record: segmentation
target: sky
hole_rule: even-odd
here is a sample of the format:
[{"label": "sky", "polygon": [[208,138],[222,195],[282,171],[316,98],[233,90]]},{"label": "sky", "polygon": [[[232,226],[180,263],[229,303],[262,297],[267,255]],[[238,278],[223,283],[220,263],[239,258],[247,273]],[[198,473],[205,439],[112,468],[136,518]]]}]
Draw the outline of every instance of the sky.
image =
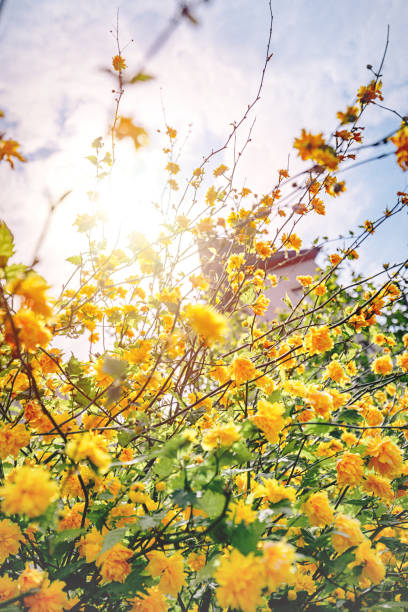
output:
[{"label": "sky", "polygon": [[[85,192],[94,188],[94,169],[85,156],[92,154],[91,143],[98,135],[106,139],[114,111],[113,78],[102,69],[109,67],[116,51],[113,33],[118,8],[120,40],[130,75],[137,71],[147,50],[180,5],[172,0],[125,0],[116,3],[111,0],[6,0],[0,15],[0,107],[7,115],[2,125],[8,136],[18,140],[28,163],[18,165],[13,173],[4,163],[0,165],[0,214],[17,237],[17,258],[29,264],[51,201],[55,202],[66,190],[73,190],[54,215],[48,235],[41,247],[40,268],[54,285],[60,285],[66,274],[65,258],[78,252],[79,245],[71,226],[78,212],[90,212]],[[195,11],[199,26],[195,26],[185,18],[159,53],[146,64],[145,71],[155,77],[152,81],[127,88],[121,103],[121,114],[144,126],[150,135],[150,145],[136,153],[128,139],[118,143],[116,187],[108,192],[106,204],[123,232],[154,224],[149,205],[160,194],[167,176],[162,171],[166,162],[162,152],[164,119],[179,132],[179,142],[185,142],[178,160],[182,170],[178,178],[181,184],[207,153],[223,144],[233,120],[239,120],[257,90],[265,54],[269,25],[267,0],[209,0]],[[238,145],[245,142],[252,120],[256,119],[250,141],[237,171],[237,184],[245,184],[257,193],[267,193],[275,183],[277,169],[286,167],[289,153],[292,170],[300,167],[291,145],[302,129],[329,134],[337,126],[336,113],[351,103],[359,86],[371,80],[366,65],[378,66],[384,49],[387,28],[390,24],[390,41],[383,72],[385,105],[408,115],[408,73],[407,0],[272,0],[273,15],[272,58],[268,67],[261,98],[239,134]],[[305,244],[317,235],[333,237],[376,216],[395,202],[395,192],[407,188],[407,178],[392,156],[338,175],[347,182],[346,194],[327,203],[327,215],[306,223],[302,236]],[[391,221],[382,234],[372,236],[361,251],[358,265],[363,272],[373,271],[383,262],[399,261],[407,256],[408,226],[406,215]],[[400,120],[390,112],[371,107],[365,115],[366,141],[371,142],[397,128]],[[231,165],[231,149],[219,154],[215,163]]]}]

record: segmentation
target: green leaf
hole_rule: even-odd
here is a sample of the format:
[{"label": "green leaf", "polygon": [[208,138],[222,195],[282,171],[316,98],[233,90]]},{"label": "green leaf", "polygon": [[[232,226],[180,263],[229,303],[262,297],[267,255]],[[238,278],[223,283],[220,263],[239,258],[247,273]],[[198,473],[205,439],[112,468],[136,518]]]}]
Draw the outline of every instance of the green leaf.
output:
[{"label": "green leaf", "polygon": [[102,368],[103,372],[113,377],[115,380],[123,377],[126,372],[128,366],[127,362],[117,358],[111,357],[105,357]]},{"label": "green leaf", "polygon": [[23,264],[13,264],[11,265],[6,267],[5,270],[5,277],[7,281],[12,281],[18,278],[21,278],[27,269],[27,268],[28,267]]},{"label": "green leaf", "polygon": [[260,538],[265,529],[265,524],[257,520],[250,524],[240,523],[238,526],[234,525],[231,540],[231,544],[243,554],[246,555],[257,550],[257,545]]},{"label": "green leaf", "polygon": [[67,258],[66,261],[73,264],[73,265],[78,266],[82,264],[82,256],[80,255],[76,255]]},{"label": "green leaf", "polygon": [[277,402],[281,400],[282,395],[282,391],[280,390],[276,390],[269,394],[268,397],[268,401],[271,402]]},{"label": "green leaf", "polygon": [[211,490],[207,490],[202,497],[198,499],[197,507],[205,511],[210,519],[214,519],[218,517],[222,512],[224,508],[226,499],[224,494]]},{"label": "green leaf", "polygon": [[13,235],[4,221],[0,221],[0,266],[5,267],[9,258],[14,254],[14,240]]},{"label": "green leaf", "polygon": [[139,72],[128,82],[131,84],[133,84],[137,82],[145,82],[150,80],[154,80],[152,79],[156,78],[151,75],[140,72]]},{"label": "green leaf", "polygon": [[101,553],[102,553],[109,549],[116,544],[122,541],[128,529],[127,526],[123,528],[118,528],[108,532],[105,536],[103,542]]},{"label": "green leaf", "polygon": [[86,532],[86,529],[82,528],[77,528],[75,529],[70,529],[64,530],[56,534],[54,538],[53,539],[53,544],[57,544],[61,542],[69,542],[76,539],[79,536]]},{"label": "green leaf", "polygon": [[117,437],[119,445],[123,447],[126,447],[129,442],[135,437],[135,432],[131,430],[121,429]]},{"label": "green leaf", "polygon": [[96,166],[97,164],[97,157],[93,155],[89,155],[91,156],[86,156],[86,160],[87,158],[92,164]]}]

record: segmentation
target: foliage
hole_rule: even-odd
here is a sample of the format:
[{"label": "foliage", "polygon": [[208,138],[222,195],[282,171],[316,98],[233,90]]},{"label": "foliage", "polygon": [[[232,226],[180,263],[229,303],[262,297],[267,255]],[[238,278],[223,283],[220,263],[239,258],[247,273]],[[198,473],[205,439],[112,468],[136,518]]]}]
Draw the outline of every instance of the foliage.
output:
[{"label": "foliage", "polygon": [[[408,358],[406,261],[389,264],[367,279],[353,274],[345,283],[344,263],[357,259],[359,246],[393,216],[406,214],[408,195],[400,191],[381,217],[363,224],[346,245],[326,255],[315,276],[299,276],[300,299],[271,321],[264,317],[274,288],[283,278],[275,256],[302,251],[301,228],[306,218],[325,213],[325,200],[340,197],[346,186],[335,174],[358,155],[363,137],[362,116],[366,107],[382,100],[380,68],[367,86],[360,87],[353,105],[338,113],[340,123],[329,138],[303,130],[293,146],[308,167],[294,179],[289,168],[279,170],[271,192],[259,197],[247,187],[235,187],[234,170],[215,159],[228,146],[240,125],[235,123],[223,149],[206,157],[182,190],[174,177],[182,170],[176,161],[177,130],[166,125],[167,191],[160,206],[164,231],[154,243],[132,231],[122,248],[112,248],[104,237],[104,221],[90,192],[90,209],[76,218],[76,229],[86,237],[87,248],[68,259],[74,271],[60,295],[51,298],[47,284],[32,265],[13,263],[14,237],[4,221],[0,226],[1,371],[0,610],[207,610],[211,609],[274,610],[404,610],[408,605],[406,582],[408,539],[407,389]],[[123,79],[127,66],[119,46],[112,63],[118,80],[110,146],[96,137],[89,157],[99,187],[120,161],[118,140],[130,137],[141,156],[148,132],[118,111],[125,84],[140,84],[153,78],[139,71],[133,79]],[[407,126],[405,118],[390,137],[401,170],[407,170]],[[12,156],[24,163],[15,140],[0,140],[0,160],[13,165]],[[67,341],[89,342],[89,358],[69,355]],[[271,55],[269,39],[261,85]],[[201,250],[202,270],[197,269],[197,250]]]}]

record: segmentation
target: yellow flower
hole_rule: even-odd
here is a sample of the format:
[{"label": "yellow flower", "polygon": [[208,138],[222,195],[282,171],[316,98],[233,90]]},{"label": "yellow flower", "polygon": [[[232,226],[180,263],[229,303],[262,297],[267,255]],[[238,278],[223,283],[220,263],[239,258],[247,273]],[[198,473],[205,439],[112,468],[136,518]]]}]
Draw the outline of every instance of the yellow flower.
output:
[{"label": "yellow flower", "polygon": [[390,355],[385,355],[375,359],[371,367],[372,371],[377,374],[384,375],[384,376],[391,373],[393,369],[393,366]]},{"label": "yellow flower", "polygon": [[351,486],[355,486],[360,483],[363,475],[364,467],[363,461],[359,455],[348,452],[346,452],[338,462],[336,467],[337,471],[337,482],[339,487],[348,485]]},{"label": "yellow flower", "polygon": [[265,578],[262,563],[260,559],[251,553],[245,556],[241,554],[238,550],[234,549],[229,555],[222,558],[220,564],[213,576],[219,585],[216,591],[216,597],[219,604],[222,608],[240,609],[244,612],[256,612],[260,605],[261,601],[261,591],[265,582]]},{"label": "yellow flower", "polygon": [[191,552],[188,558],[188,565],[195,571],[200,571],[205,565],[206,561],[206,557],[204,553],[199,553]]},{"label": "yellow flower", "polygon": [[263,561],[267,587],[271,591],[275,591],[283,584],[292,584],[295,570],[293,564],[295,560],[295,551],[293,547],[285,542],[265,542],[264,549]]},{"label": "yellow flower", "polygon": [[[20,308],[13,318],[15,330],[17,331],[18,340],[26,350],[33,351],[39,346],[45,347],[48,344],[52,337],[50,331],[46,328],[44,323],[38,315],[31,310],[24,308]],[[7,320],[6,327],[6,341],[13,346],[15,345],[15,340],[13,331]]]},{"label": "yellow flower", "polygon": [[12,169],[14,169],[14,163],[12,157],[14,157],[20,161],[25,162],[26,160],[17,149],[21,146],[18,142],[11,139],[4,140],[3,138],[0,138],[0,163],[4,158],[8,162]]},{"label": "yellow flower", "polygon": [[405,352],[398,356],[397,359],[397,364],[404,372],[408,372],[408,353],[406,350]]},{"label": "yellow flower", "polygon": [[3,563],[9,555],[15,555],[18,553],[20,546],[20,542],[24,540],[24,538],[19,526],[8,519],[0,520],[0,563]]},{"label": "yellow flower", "polygon": [[131,600],[132,608],[130,608],[130,612],[167,612],[168,608],[165,597],[164,597],[157,587],[152,587],[147,589],[146,593],[140,595],[136,597]]},{"label": "yellow flower", "polygon": [[339,514],[335,519],[334,531],[331,537],[333,546],[336,552],[340,554],[352,546],[356,546],[363,542],[365,538],[361,531],[359,521],[343,514]]},{"label": "yellow flower", "polygon": [[313,279],[312,276],[308,275],[300,275],[296,277],[296,280],[304,287],[308,287],[313,283]]},{"label": "yellow flower", "polygon": [[232,422],[229,423],[217,425],[210,429],[207,434],[203,437],[202,446],[204,450],[210,450],[219,447],[229,447],[241,437],[236,425]]},{"label": "yellow flower", "polygon": [[401,473],[403,467],[402,452],[400,448],[389,438],[385,438],[379,441],[374,439],[369,442],[366,452],[371,458],[369,464],[369,466],[374,468],[381,476],[393,477]]},{"label": "yellow flower", "polygon": [[158,587],[161,592],[176,597],[181,589],[186,583],[184,569],[184,559],[179,551],[168,557],[162,551],[153,551],[147,554],[149,562],[145,570],[154,577],[160,577],[160,581]]},{"label": "yellow flower", "polygon": [[324,391],[319,391],[315,389],[310,389],[307,395],[307,399],[310,405],[313,409],[317,415],[321,416],[324,418],[328,418],[333,408],[333,400],[330,394]]},{"label": "yellow flower", "polygon": [[42,515],[48,507],[58,496],[58,485],[52,481],[49,473],[41,467],[21,466],[10,473],[6,480],[4,486],[0,487],[0,496],[2,500],[1,506],[3,511],[8,514],[24,514],[30,518],[32,518]]},{"label": "yellow flower", "polygon": [[253,523],[257,517],[257,513],[253,510],[249,504],[246,504],[244,500],[239,500],[236,502],[231,504],[228,511],[228,515],[233,521],[237,525],[243,522],[247,525]]},{"label": "yellow flower", "polygon": [[4,574],[3,576],[0,576],[0,602],[5,601],[14,597],[19,594],[18,587],[18,583],[8,576],[8,574]]},{"label": "yellow flower", "polygon": [[82,537],[79,543],[78,547],[80,556],[85,558],[87,563],[90,563],[96,560],[102,549],[104,536],[94,527],[89,533]]},{"label": "yellow flower", "polygon": [[185,310],[186,317],[193,330],[201,337],[207,346],[211,346],[224,338],[227,328],[227,321],[225,317],[209,305],[197,304],[189,304]]},{"label": "yellow flower", "polygon": [[308,352],[310,356],[317,354],[323,353],[333,348],[333,341],[330,335],[329,329],[326,325],[321,327],[312,327],[306,335],[304,341],[304,345]]},{"label": "yellow flower", "polygon": [[390,139],[396,147],[395,153],[397,158],[397,162],[403,171],[408,170],[408,127],[404,122],[401,127],[394,136]]},{"label": "yellow flower", "polygon": [[242,357],[236,356],[230,365],[231,376],[237,385],[238,386],[247,381],[255,377],[256,373],[256,369],[254,365],[251,360],[247,357],[243,356]]},{"label": "yellow flower", "polygon": [[392,501],[394,498],[394,493],[390,481],[385,477],[374,474],[368,474],[364,480],[362,487],[365,491],[374,495],[386,501]]},{"label": "yellow flower", "polygon": [[331,378],[335,382],[340,383],[344,381],[345,383],[349,380],[343,367],[337,360],[332,360],[327,366],[325,370],[324,379]]},{"label": "yellow flower", "polygon": [[371,548],[371,544],[368,540],[359,545],[355,552],[355,561],[352,566],[363,565],[361,578],[370,580],[375,585],[379,584],[385,579],[385,568],[377,551]]},{"label": "yellow flower", "polygon": [[178,164],[172,162],[168,162],[166,169],[167,170],[172,174],[176,174],[179,172],[180,168]]},{"label": "yellow flower", "polygon": [[24,599],[24,605],[32,612],[44,612],[45,610],[48,612],[60,612],[64,609],[68,609],[70,606],[68,598],[63,589],[65,586],[64,582],[57,580],[52,582],[48,579],[44,579],[41,585],[39,592],[25,598]]},{"label": "yellow flower", "polygon": [[0,458],[5,459],[9,454],[16,458],[20,449],[29,444],[30,440],[30,433],[22,423],[18,423],[15,427],[11,424],[4,424],[0,425]]},{"label": "yellow flower", "polygon": [[97,467],[102,473],[106,472],[110,464],[110,456],[108,452],[106,452],[106,443],[103,437],[99,435],[90,432],[86,432],[79,437],[76,437],[68,442],[66,446],[66,454],[76,462],[86,459],[90,461],[92,465]]},{"label": "yellow flower", "polygon": [[213,175],[216,177],[218,177],[225,173],[228,169],[228,167],[223,164],[221,164],[218,168],[213,171]]},{"label": "yellow flower", "polygon": [[8,291],[16,295],[23,296],[22,305],[35,313],[47,318],[51,317],[52,311],[47,302],[48,298],[46,293],[48,288],[49,288],[46,282],[41,276],[34,272],[32,270],[22,278],[18,278],[7,286]]},{"label": "yellow flower", "polygon": [[264,296],[265,295],[260,295],[257,299],[251,306],[251,308],[254,313],[255,314],[259,316],[263,316],[267,310],[270,302],[270,299]]},{"label": "yellow flower", "polygon": [[45,571],[38,570],[33,568],[27,563],[25,568],[18,578],[18,583],[20,592],[25,592],[31,589],[40,587],[46,575]]},{"label": "yellow flower", "polygon": [[311,495],[307,501],[303,504],[303,509],[308,518],[311,525],[316,526],[323,527],[332,523],[334,519],[333,509],[330,504],[326,492],[318,492]]},{"label": "yellow flower", "polygon": [[252,418],[252,420],[257,427],[263,432],[268,441],[274,444],[278,442],[281,432],[287,421],[283,416],[285,410],[284,405],[278,402],[272,403],[266,400],[262,399],[258,401],[256,414]]},{"label": "yellow flower", "polygon": [[296,498],[296,490],[292,487],[281,484],[275,479],[269,479],[263,478],[263,485],[259,484],[254,491],[254,498],[262,497],[264,501],[268,501],[275,504],[287,498],[290,502],[294,502]]},{"label": "yellow flower", "polygon": [[123,583],[125,581],[131,570],[128,560],[134,555],[133,551],[127,548],[120,543],[116,543],[116,544],[97,557],[96,564],[100,568],[100,572],[104,582],[119,582]]},{"label": "yellow flower", "polygon": [[115,71],[121,71],[125,69],[126,69],[126,64],[124,59],[121,55],[117,55],[113,57],[112,62],[113,67]]}]

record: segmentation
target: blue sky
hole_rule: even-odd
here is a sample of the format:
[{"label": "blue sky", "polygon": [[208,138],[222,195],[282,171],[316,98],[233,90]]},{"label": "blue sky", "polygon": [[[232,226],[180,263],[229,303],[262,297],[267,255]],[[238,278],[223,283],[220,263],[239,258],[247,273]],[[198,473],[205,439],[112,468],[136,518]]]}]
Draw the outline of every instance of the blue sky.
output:
[{"label": "blue sky", "polygon": [[[30,162],[10,173],[3,163],[0,169],[0,214],[14,230],[20,245],[19,258],[29,262],[50,199],[56,198],[69,188],[75,190],[56,215],[41,254],[43,267],[55,284],[60,280],[64,258],[72,254],[73,238],[69,228],[78,212],[87,212],[83,192],[92,182],[92,168],[86,158],[93,138],[107,133],[113,110],[112,81],[100,68],[109,65],[116,49],[110,31],[115,25],[117,6],[120,10],[120,37],[123,44],[133,39],[124,53],[130,70],[136,69],[147,47],[172,15],[178,3],[171,0],[125,0],[116,4],[109,0],[57,0],[8,0],[0,17],[0,106],[6,113],[7,133],[19,140]],[[365,0],[336,2],[332,0],[277,0],[272,2],[274,17],[272,48],[274,55],[269,66],[262,97],[254,111],[255,125],[251,141],[236,177],[259,193],[267,192],[275,183],[276,169],[286,166],[289,152],[293,169],[298,167],[291,145],[302,128],[327,134],[336,126],[336,112],[351,103],[358,87],[370,80],[366,64],[378,65],[384,47],[387,23],[391,28],[389,48],[383,72],[385,103],[403,114],[408,113],[407,25],[408,4],[407,0]],[[140,212],[162,187],[156,170],[164,165],[161,137],[155,130],[163,127],[163,103],[168,123],[179,130],[182,139],[191,131],[179,162],[186,174],[200,163],[201,157],[224,141],[230,122],[239,118],[256,91],[263,60],[268,30],[267,0],[212,0],[198,9],[199,28],[183,22],[162,51],[149,64],[146,70],[157,78],[153,81],[126,91],[121,111],[146,127],[152,136],[150,146],[136,156],[124,140],[118,148],[118,159],[135,182],[131,203]],[[317,234],[333,236],[374,217],[394,202],[395,191],[406,188],[407,178],[392,157],[343,174],[348,188],[345,196],[327,203],[328,214],[305,226],[305,239]],[[392,222],[382,236],[373,236],[361,252],[360,269],[370,271],[383,262],[406,258],[408,226],[406,216]],[[365,117],[367,143],[398,126],[398,118],[371,108]],[[217,158],[217,164],[231,162],[230,151]],[[248,122],[240,135],[243,143],[249,128]]]}]

